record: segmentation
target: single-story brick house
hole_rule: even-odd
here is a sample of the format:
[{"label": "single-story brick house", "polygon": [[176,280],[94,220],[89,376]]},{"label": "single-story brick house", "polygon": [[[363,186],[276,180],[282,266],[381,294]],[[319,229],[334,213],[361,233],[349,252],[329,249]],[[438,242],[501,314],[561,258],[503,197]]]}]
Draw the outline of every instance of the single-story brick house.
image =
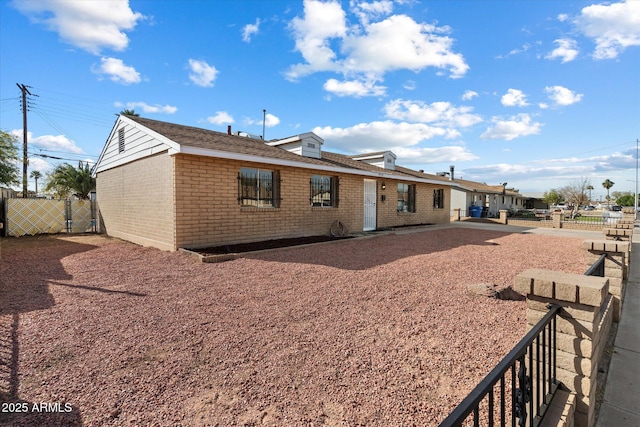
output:
[{"label": "single-story brick house", "polygon": [[525,208],[526,197],[521,194],[518,190],[511,188],[506,188],[506,183],[503,185],[493,185],[455,178],[452,165],[447,179],[458,185],[452,187],[451,202],[451,209],[460,209],[462,216],[470,216],[470,206],[478,206],[483,208],[482,216],[493,217],[499,217],[500,210],[517,210]]},{"label": "single-story brick house", "polygon": [[117,120],[94,168],[97,184],[97,201],[104,229],[107,234],[143,245],[167,250],[204,247],[281,238],[326,235],[335,221],[340,220],[351,232],[406,225],[449,222],[451,184],[434,176],[395,166],[395,155],[389,151],[348,156],[322,150],[323,140],[312,132],[270,141],[232,134],[230,129],[225,133],[137,117],[121,115]]}]

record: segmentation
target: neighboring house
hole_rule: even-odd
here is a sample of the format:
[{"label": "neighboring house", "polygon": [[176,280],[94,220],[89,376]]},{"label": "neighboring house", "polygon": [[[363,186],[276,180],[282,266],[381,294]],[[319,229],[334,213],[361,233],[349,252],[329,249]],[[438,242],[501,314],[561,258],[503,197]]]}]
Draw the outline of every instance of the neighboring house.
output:
[{"label": "neighboring house", "polygon": [[193,248],[283,238],[328,234],[332,224],[338,219],[351,231],[366,231],[395,226],[449,222],[450,216],[451,183],[433,175],[423,174],[395,165],[395,155],[389,151],[355,156],[347,156],[322,150],[323,140],[312,132],[277,140],[268,141],[226,133],[135,117],[121,115],[117,119],[94,169],[97,182],[97,200],[105,233],[143,245],[172,251],[182,247]]},{"label": "neighboring house", "polygon": [[478,206],[483,207],[482,216],[491,217],[499,217],[499,210],[517,210],[525,208],[525,202],[527,198],[518,192],[518,190],[506,188],[506,185],[490,185],[483,183],[455,178],[454,173],[454,167],[451,165],[449,173],[439,173],[438,177],[443,180],[448,180],[453,186],[451,192],[451,202],[452,216],[454,209],[460,209],[462,216],[470,216],[470,206]]}]

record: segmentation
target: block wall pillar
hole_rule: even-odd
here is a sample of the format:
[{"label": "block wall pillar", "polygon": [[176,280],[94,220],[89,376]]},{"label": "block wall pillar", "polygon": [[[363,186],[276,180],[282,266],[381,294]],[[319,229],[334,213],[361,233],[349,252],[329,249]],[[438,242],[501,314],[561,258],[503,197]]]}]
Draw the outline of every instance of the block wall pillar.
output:
[{"label": "block wall pillar", "polygon": [[564,212],[562,211],[553,211],[552,214],[552,220],[553,228],[562,228],[562,224],[564,217]]},{"label": "block wall pillar", "polygon": [[631,242],[625,241],[598,240],[584,240],[581,247],[589,252],[587,259],[588,267],[596,262],[601,255],[605,254],[604,273],[609,280],[609,291],[613,298],[613,321],[619,322],[622,306],[626,281],[628,277]]},{"label": "block wall pillar", "polygon": [[556,325],[557,379],[570,391],[576,394],[574,421],[577,427],[591,427],[595,425],[595,407],[597,372],[597,367],[605,346],[612,319],[612,300],[609,294],[609,278],[597,277],[539,269],[531,269],[523,272],[516,277],[514,289],[527,297],[527,322],[530,329],[548,312],[548,304],[556,304],[562,307]]},{"label": "block wall pillar", "polygon": [[502,224],[507,224],[508,222],[508,218],[507,220],[508,215],[508,211],[506,210],[500,210],[499,213],[499,222]]}]

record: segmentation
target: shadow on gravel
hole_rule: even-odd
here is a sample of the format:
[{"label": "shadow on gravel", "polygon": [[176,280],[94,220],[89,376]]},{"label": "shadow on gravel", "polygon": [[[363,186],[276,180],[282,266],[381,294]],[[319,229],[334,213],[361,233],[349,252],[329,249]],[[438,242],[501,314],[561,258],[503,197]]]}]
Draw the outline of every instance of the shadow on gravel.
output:
[{"label": "shadow on gravel", "polygon": [[500,231],[473,229],[466,229],[462,232],[458,229],[428,229],[405,234],[389,234],[360,239],[353,239],[322,245],[314,245],[282,251],[275,250],[271,252],[255,254],[245,254],[243,258],[268,260],[297,263],[323,265],[340,269],[355,270],[363,270],[393,262],[397,260],[414,256],[450,250],[459,247],[467,246],[472,247],[490,247],[498,245],[491,239],[497,239],[514,233]]},{"label": "shadow on gravel", "polygon": [[61,280],[71,279],[62,266],[61,259],[72,254],[93,250],[96,246],[62,240],[54,236],[33,236],[35,237],[0,238],[0,425],[23,426],[82,426],[82,418],[78,409],[67,403],[54,401],[29,402],[19,398],[20,346],[19,337],[20,315],[31,311],[48,309],[55,305],[55,300],[49,292],[47,281],[52,279]]}]

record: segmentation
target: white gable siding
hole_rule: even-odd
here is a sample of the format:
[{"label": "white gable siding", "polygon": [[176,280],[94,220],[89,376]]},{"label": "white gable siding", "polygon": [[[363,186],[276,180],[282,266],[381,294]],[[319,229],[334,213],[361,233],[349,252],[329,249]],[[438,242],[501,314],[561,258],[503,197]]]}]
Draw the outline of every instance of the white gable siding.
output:
[{"label": "white gable siding", "polygon": [[267,142],[267,145],[278,147],[295,154],[306,157],[321,159],[321,147],[323,143],[323,140],[312,132],[308,132],[303,134],[281,140]]},{"label": "white gable siding", "polygon": [[[95,173],[97,173],[138,160],[169,149],[173,147],[165,141],[159,139],[146,129],[127,119],[121,117],[116,124],[109,137],[101,154]],[[124,129],[124,151],[119,151],[119,135],[120,129]]]}]

